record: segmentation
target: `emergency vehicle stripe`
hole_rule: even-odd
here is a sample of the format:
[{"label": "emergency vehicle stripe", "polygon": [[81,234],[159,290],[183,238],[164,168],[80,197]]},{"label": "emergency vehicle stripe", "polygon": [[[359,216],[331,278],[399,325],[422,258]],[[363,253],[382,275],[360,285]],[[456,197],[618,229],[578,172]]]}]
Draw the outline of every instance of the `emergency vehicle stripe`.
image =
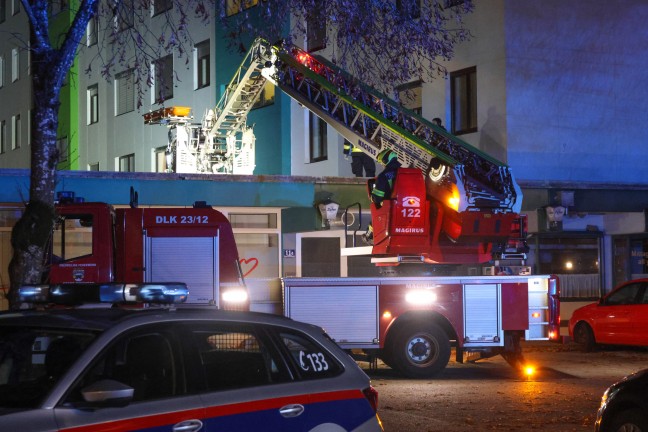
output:
[{"label": "emergency vehicle stripe", "polygon": [[260,411],[269,409],[280,408],[285,405],[291,403],[299,403],[303,404],[327,402],[351,399],[363,398],[364,396],[359,390],[346,390],[344,391],[314,394],[309,394],[294,396],[262,400],[240,404],[225,405],[213,407],[207,407],[207,417],[214,417],[226,415],[233,415],[253,411]]},{"label": "emergency vehicle stripe", "polygon": [[194,418],[203,420],[207,419],[280,408],[288,403],[299,403],[303,404],[329,402],[365,398],[360,390],[345,390],[341,391],[312,394],[306,394],[287,397],[269,399],[198,409],[168,413],[136,418],[132,418],[76,427],[60,429],[60,432],[113,432],[151,428],[174,424],[183,421]]}]

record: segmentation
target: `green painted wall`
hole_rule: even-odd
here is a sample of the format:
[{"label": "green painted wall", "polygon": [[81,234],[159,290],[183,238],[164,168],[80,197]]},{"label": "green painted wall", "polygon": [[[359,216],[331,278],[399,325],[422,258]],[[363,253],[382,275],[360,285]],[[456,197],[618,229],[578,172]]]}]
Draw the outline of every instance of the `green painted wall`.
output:
[{"label": "green painted wall", "polygon": [[[59,123],[57,133],[57,138],[60,139],[66,136],[68,141],[67,154],[59,157],[60,161],[58,165],[59,170],[79,170],[79,135],[78,131],[80,118],[79,117],[79,98],[84,96],[79,91],[76,78],[79,73],[78,62],[75,60],[69,72],[66,80],[66,84],[61,90],[60,94]],[[52,43],[55,47],[64,40],[63,36],[66,33],[74,18],[74,12],[78,4],[78,0],[69,1],[69,6],[67,10],[57,14],[50,22],[50,32]]]}]

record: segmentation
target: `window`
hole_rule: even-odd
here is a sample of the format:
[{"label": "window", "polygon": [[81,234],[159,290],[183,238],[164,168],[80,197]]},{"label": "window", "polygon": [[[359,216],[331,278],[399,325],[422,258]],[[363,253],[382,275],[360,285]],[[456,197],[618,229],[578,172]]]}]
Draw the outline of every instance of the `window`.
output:
[{"label": "window", "polygon": [[2,154],[6,152],[6,123],[4,120],[0,121],[0,154]]},{"label": "window", "polygon": [[19,77],[19,52],[18,48],[13,48],[12,51],[12,82],[18,81]]},{"label": "window", "polygon": [[93,124],[98,122],[99,114],[98,86],[97,84],[90,86],[87,90],[87,125]]},{"label": "window", "polygon": [[116,75],[116,115],[119,115],[130,112],[134,110],[135,102],[134,79],[134,73],[132,69]]},{"label": "window", "polygon": [[4,63],[4,57],[2,56],[0,56],[0,87],[1,89],[4,85],[4,72],[5,68]]},{"label": "window", "polygon": [[327,124],[321,119],[311,112],[309,114],[309,128],[310,160],[311,163],[320,161],[327,160]]},{"label": "window", "polygon": [[231,16],[257,5],[259,0],[226,0],[226,10],[227,16]]},{"label": "window", "polygon": [[107,379],[118,381],[134,389],[133,402],[147,401],[176,396],[184,387],[183,368],[179,350],[174,343],[174,339],[164,328],[159,331],[153,331],[143,332],[122,337],[112,343],[108,350],[97,358],[68,395],[65,405],[73,405],[84,400],[80,392],[83,388],[100,380]]},{"label": "window", "polygon": [[155,172],[170,172],[168,168],[169,168],[169,162],[167,159],[167,146],[162,146],[164,147],[159,147],[155,149],[154,153],[155,165]]},{"label": "window", "polygon": [[642,283],[638,282],[636,283],[632,283],[621,288],[616,291],[612,294],[607,297],[605,301],[605,305],[609,306],[616,305],[623,305],[636,304],[638,300],[638,295],[642,288]]},{"label": "window", "polygon": [[401,105],[408,109],[422,116],[422,81],[416,81],[410,83],[404,84],[397,87],[396,89],[398,93]]},{"label": "window", "polygon": [[92,255],[93,251],[93,218],[91,214],[72,215],[60,216],[55,225],[53,233],[53,245],[52,249],[54,262],[60,262],[75,259],[80,257]]},{"label": "window", "polygon": [[421,14],[421,7],[420,0],[396,0],[396,6],[400,13],[403,18],[409,19],[413,19],[420,18]]},{"label": "window", "polygon": [[7,0],[0,0],[0,23],[2,23],[6,21],[6,18]]},{"label": "window", "polygon": [[28,110],[27,123],[27,145],[31,145],[32,137],[32,109]]},{"label": "window", "polygon": [[195,78],[195,88],[200,89],[210,85],[210,41],[206,40],[195,45],[194,51],[195,61],[195,69],[196,73]]},{"label": "window", "polygon": [[12,117],[12,150],[20,148],[21,142],[21,118],[20,113]]},{"label": "window", "polygon": [[342,367],[329,353],[325,351],[318,345],[302,335],[285,332],[279,335],[282,342],[290,354],[295,366],[299,368],[301,376],[305,379],[313,379],[328,378],[336,376],[342,373]]},{"label": "window", "polygon": [[122,31],[133,27],[134,23],[134,0],[122,0],[115,3],[115,7],[113,10],[115,15],[114,19],[116,31]]},{"label": "window", "polygon": [[154,84],[154,92],[155,96],[154,103],[161,103],[169,99],[173,98],[173,55],[168,55],[154,62],[154,75],[155,79]]},{"label": "window", "polygon": [[86,45],[91,46],[96,45],[98,41],[98,23],[96,15],[89,19],[87,27],[86,34]]},{"label": "window", "polygon": [[534,263],[533,274],[556,274],[560,277],[561,298],[593,298],[600,297],[601,289],[602,270],[600,264],[602,247],[602,237],[600,233],[564,232],[542,232],[532,235],[529,241],[529,262]]},{"label": "window", "polygon": [[88,165],[88,171],[99,171],[99,162],[97,162]]},{"label": "window", "polygon": [[154,0],[153,3],[153,10],[152,12],[153,16],[160,14],[169,10],[172,9],[173,5],[173,0]]},{"label": "window", "polygon": [[452,132],[457,135],[475,132],[477,131],[477,108],[476,67],[471,67],[450,74],[451,86],[451,94]]},{"label": "window", "polygon": [[19,13],[20,11],[20,0],[12,0],[12,15],[15,15]]},{"label": "window", "polygon": [[275,99],[275,85],[268,81],[265,84],[258,98],[252,107],[254,109],[264,107],[273,104]]},{"label": "window", "polygon": [[281,361],[276,351],[268,348],[261,337],[248,325],[207,324],[202,326],[196,325],[192,332],[192,338],[199,351],[200,363],[203,367],[205,382],[208,391],[214,391],[272,384],[291,381],[291,376],[286,367],[285,362]]},{"label": "window", "polygon": [[68,159],[68,138],[69,137],[65,136],[64,137],[58,138],[56,143],[59,154],[59,162],[66,162]]},{"label": "window", "polygon": [[123,156],[119,158],[119,171],[122,172],[134,172],[135,170],[135,155],[133,154],[128,154],[130,155]]},{"label": "window", "polygon": [[326,19],[323,15],[323,9],[314,8],[309,11],[309,15],[307,18],[307,51],[311,52],[323,49],[326,47]]}]

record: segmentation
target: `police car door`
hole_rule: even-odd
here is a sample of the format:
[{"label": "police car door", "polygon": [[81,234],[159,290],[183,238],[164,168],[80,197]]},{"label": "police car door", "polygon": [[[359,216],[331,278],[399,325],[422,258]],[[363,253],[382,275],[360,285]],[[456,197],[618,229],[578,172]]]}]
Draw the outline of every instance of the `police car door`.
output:
[{"label": "police car door", "polygon": [[186,379],[185,361],[177,339],[169,326],[160,324],[153,324],[139,330],[122,335],[113,340],[89,365],[75,382],[55,409],[55,417],[61,431],[71,430],[96,432],[121,430],[138,431],[172,431],[180,429],[187,432],[204,430],[202,402],[197,395],[192,395]]}]

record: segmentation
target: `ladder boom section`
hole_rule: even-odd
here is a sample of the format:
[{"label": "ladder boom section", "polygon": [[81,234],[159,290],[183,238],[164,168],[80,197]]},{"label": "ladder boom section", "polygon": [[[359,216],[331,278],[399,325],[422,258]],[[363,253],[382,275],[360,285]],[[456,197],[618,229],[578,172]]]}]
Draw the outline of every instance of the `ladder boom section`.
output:
[{"label": "ladder boom section", "polygon": [[245,128],[247,115],[261,92],[267,80],[263,73],[263,69],[271,65],[272,59],[271,45],[261,39],[257,39],[253,44],[235,74],[215,108],[215,112],[213,118],[207,126],[206,138],[211,139],[223,140],[228,136],[239,132]]},{"label": "ladder boom section", "polygon": [[522,194],[509,167],[402,106],[371,88],[359,82],[347,73],[323,58],[311,55],[295,46],[286,44],[281,46],[274,46],[277,60],[266,74],[279,88],[331,125],[348,140],[374,158],[382,148],[394,149],[404,166],[418,168],[433,181],[441,185],[449,183],[456,185],[460,193],[459,212],[485,210],[504,213],[521,211]]}]

